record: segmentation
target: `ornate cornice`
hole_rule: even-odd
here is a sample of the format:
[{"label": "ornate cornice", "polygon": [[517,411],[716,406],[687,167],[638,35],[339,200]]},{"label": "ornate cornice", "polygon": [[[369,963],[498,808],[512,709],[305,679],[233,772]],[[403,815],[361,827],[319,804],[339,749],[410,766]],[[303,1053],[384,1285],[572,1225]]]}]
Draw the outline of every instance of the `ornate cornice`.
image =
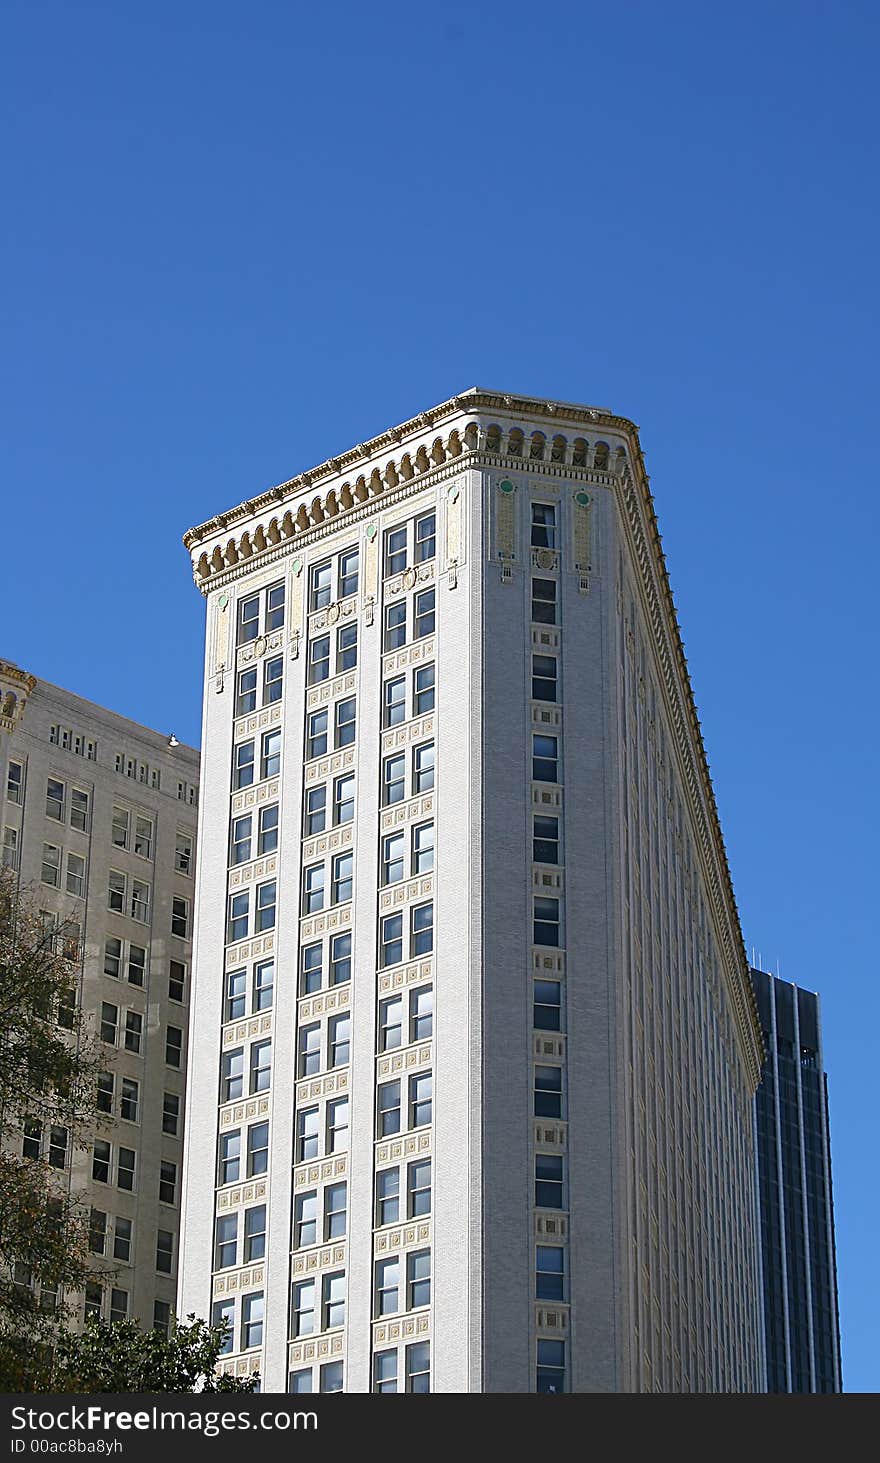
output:
[{"label": "ornate cornice", "polygon": [[11,732],[23,713],[27,699],[37,685],[37,678],[23,670],[13,663],[0,660],[0,680],[5,683],[0,688],[0,728]]}]

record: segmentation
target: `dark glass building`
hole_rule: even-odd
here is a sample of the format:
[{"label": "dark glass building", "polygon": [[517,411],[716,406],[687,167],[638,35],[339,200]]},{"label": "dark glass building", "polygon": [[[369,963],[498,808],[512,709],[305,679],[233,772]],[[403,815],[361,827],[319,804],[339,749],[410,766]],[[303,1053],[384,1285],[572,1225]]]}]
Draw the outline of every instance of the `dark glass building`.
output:
[{"label": "dark glass building", "polygon": [[826,1075],[823,1069],[818,996],[760,970],[751,969],[767,1055],[755,1101],[761,1255],[763,1281],[767,1387],[769,1393],[837,1393],[842,1391]]}]

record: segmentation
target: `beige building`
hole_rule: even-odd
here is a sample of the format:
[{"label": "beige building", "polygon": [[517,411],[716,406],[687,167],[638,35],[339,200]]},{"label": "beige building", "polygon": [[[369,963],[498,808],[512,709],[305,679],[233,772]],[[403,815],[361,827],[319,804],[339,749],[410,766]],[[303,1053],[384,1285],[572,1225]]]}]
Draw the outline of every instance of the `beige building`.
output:
[{"label": "beige building", "polygon": [[377,1392],[750,1391],[761,1387],[752,1115],[762,1047],[728,868],[636,427],[607,411],[472,389],[187,533],[196,583],[208,600],[199,861],[186,1155],[181,1309],[231,1318],[230,1370],[262,1373],[264,1390]]},{"label": "beige building", "polygon": [[99,1082],[98,1105],[113,1119],[86,1153],[73,1148],[63,1127],[31,1128],[21,1135],[24,1155],[42,1156],[66,1174],[72,1190],[90,1205],[95,1281],[75,1300],[80,1316],[95,1312],[105,1319],[138,1318],[142,1325],[166,1327],[174,1306],[178,1260],[181,1173],[199,770],[198,752],[34,677],[11,663],[0,661],[0,773],[2,777],[3,860],[55,929],[78,987],[78,997],[106,1050],[106,1070]]}]

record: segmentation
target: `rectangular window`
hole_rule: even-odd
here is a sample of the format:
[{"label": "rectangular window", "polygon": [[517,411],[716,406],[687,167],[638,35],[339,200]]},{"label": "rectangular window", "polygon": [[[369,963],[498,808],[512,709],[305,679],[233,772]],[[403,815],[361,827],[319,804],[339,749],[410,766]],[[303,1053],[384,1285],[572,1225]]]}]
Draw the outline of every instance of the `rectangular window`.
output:
[{"label": "rectangular window", "polygon": [[435,626],[435,591],[433,587],[416,594],[414,601],[414,640],[422,638],[434,632]]},{"label": "rectangular window", "polygon": [[430,1214],[431,1210],[431,1159],[423,1159],[410,1163],[408,1170],[408,1195],[407,1214],[409,1218],[415,1218]]},{"label": "rectangular window", "polygon": [[325,634],[314,639],[310,642],[309,653],[309,667],[308,684],[314,685],[329,679],[330,671],[330,634]]},{"label": "rectangular window", "polygon": [[219,1354],[224,1355],[232,1352],[234,1348],[234,1321],[235,1303],[234,1298],[214,1302],[212,1308],[212,1326],[223,1326],[225,1331]]},{"label": "rectangular window", "polygon": [[189,929],[189,900],[180,896],[173,896],[172,903],[171,934],[184,939],[188,937]]},{"label": "rectangular window", "polygon": [[386,535],[386,566],[385,571],[386,577],[404,571],[407,566],[407,531],[406,526],[388,531]]},{"label": "rectangular window", "polygon": [[180,1095],[164,1092],[163,1099],[162,1132],[172,1136],[179,1136],[180,1104]]},{"label": "rectangular window", "polygon": [[127,974],[127,981],[135,987],[143,987],[145,983],[147,952],[146,948],[131,942],[128,947]]},{"label": "rectangular window", "polygon": [[231,850],[231,863],[235,866],[248,861],[251,856],[251,840],[252,818],[250,814],[232,819]]},{"label": "rectangular window", "polygon": [[176,835],[175,856],[175,871],[181,875],[188,876],[192,874],[193,838],[191,834],[178,831]]},{"label": "rectangular window", "polygon": [[166,1029],[166,1038],[165,1061],[168,1066],[179,1069],[181,1065],[183,1038],[182,1030],[169,1024]]},{"label": "rectangular window", "polygon": [[87,1320],[91,1316],[101,1319],[103,1303],[103,1290],[100,1284],[93,1282],[86,1282],[85,1291],[84,1316]]},{"label": "rectangular window", "polygon": [[317,912],[324,908],[325,883],[325,869],[323,863],[309,866],[304,870],[304,881],[303,914],[309,914]]},{"label": "rectangular window", "polygon": [[109,1318],[111,1323],[124,1321],[128,1315],[129,1293],[122,1288],[111,1288]]},{"label": "rectangular window", "polygon": [[562,1067],[554,1067],[537,1066],[535,1070],[534,1109],[535,1116],[562,1119]]},{"label": "rectangular window", "polygon": [[415,556],[416,562],[423,562],[434,558],[436,553],[436,517],[433,512],[416,519],[415,526]]},{"label": "rectangular window", "polygon": [[537,1342],[537,1367],[536,1390],[538,1394],[556,1394],[565,1392],[565,1342],[539,1338]]},{"label": "rectangular window", "polygon": [[126,1016],[124,1042],[124,1049],[135,1054],[140,1054],[143,1028],[143,1016],[135,1011],[127,1011]]},{"label": "rectangular window", "polygon": [[305,995],[313,993],[321,988],[322,982],[322,947],[321,942],[302,947],[301,994]]},{"label": "rectangular window", "polygon": [[299,1077],[313,1076],[321,1070],[321,1024],[317,1022],[312,1024],[301,1026],[299,1030]]},{"label": "rectangular window", "polygon": [[70,821],[71,827],[84,832],[88,831],[89,823],[90,800],[88,792],[74,787],[71,791],[71,800]]},{"label": "rectangular window", "polygon": [[414,680],[414,716],[421,716],[433,710],[435,706],[435,666],[432,664],[416,670]]},{"label": "rectangular window", "polygon": [[535,1157],[535,1203],[537,1207],[563,1209],[563,1160],[561,1156],[539,1153]]},{"label": "rectangular window", "polygon": [[144,816],[138,815],[135,822],[135,830],[133,852],[138,855],[147,859],[152,859],[153,839],[153,823],[151,819]]},{"label": "rectangular window", "polygon": [[411,958],[431,953],[433,949],[433,903],[428,903],[411,909]]},{"label": "rectangular window", "polygon": [[273,1002],[274,974],[274,960],[267,960],[254,965],[253,976],[252,1009],[254,1013],[271,1009]]},{"label": "rectangular window", "polygon": [[298,1196],[295,1201],[294,1238],[296,1248],[306,1247],[317,1243],[317,1223],[318,1215],[317,1192],[313,1190]]},{"label": "rectangular window", "polygon": [[434,823],[426,823],[413,828],[412,833],[413,842],[412,861],[412,870],[414,875],[421,875],[432,871],[434,866]]},{"label": "rectangular window", "polygon": [[347,1224],[347,1183],[342,1182],[328,1185],[324,1192],[324,1235],[325,1241],[341,1238],[345,1236]]},{"label": "rectangular window", "polygon": [[280,729],[264,733],[262,740],[261,779],[278,776],[280,772],[281,750],[281,734]]},{"label": "rectangular window", "polygon": [[548,702],[556,702],[558,698],[557,692],[558,664],[556,657],[536,654],[532,656],[532,688],[531,693],[533,699]]},{"label": "rectangular window", "polygon": [[557,587],[555,581],[546,579],[533,578],[531,589],[531,618],[534,623],[555,625],[557,621],[557,611],[556,607],[557,593]]},{"label": "rectangular window", "polygon": [[85,858],[68,851],[67,858],[66,888],[68,893],[78,897],[83,897],[85,889]]},{"label": "rectangular window", "polygon": [[557,532],[556,509],[555,504],[532,503],[531,528],[531,546],[537,548],[545,548],[553,550],[557,548]]},{"label": "rectangular window", "polygon": [[114,1004],[103,1002],[101,1009],[100,1037],[103,1042],[115,1046],[117,1041],[118,1021],[118,1007]]},{"label": "rectangular window", "polygon": [[343,1389],[343,1361],[323,1363],[320,1368],[320,1393],[341,1393]]},{"label": "rectangular window", "polygon": [[326,798],[327,792],[325,784],[308,789],[306,796],[306,807],[305,830],[306,836],[312,836],[325,830],[326,823]]},{"label": "rectangular window", "polygon": [[398,882],[403,880],[405,871],[405,836],[402,832],[388,835],[383,839],[382,852],[382,882],[386,885]]},{"label": "rectangular window", "polygon": [[257,702],[257,669],[253,666],[240,671],[238,677],[236,700],[236,716],[244,715],[255,711]]},{"label": "rectangular window", "polygon": [[276,881],[272,880],[257,886],[255,929],[257,933],[265,932],[274,928],[276,919]]},{"label": "rectangular window", "polygon": [[356,622],[350,625],[339,627],[337,631],[337,660],[336,664],[337,674],[356,668],[357,663],[358,629]]},{"label": "rectangular window", "polygon": [[419,1074],[409,1079],[409,1123],[410,1129],[429,1125],[432,1120],[432,1074],[428,1072]]},{"label": "rectangular window", "polygon": [[160,1202],[170,1205],[174,1204],[176,1200],[177,1170],[177,1163],[163,1159],[160,1163],[159,1198]]},{"label": "rectangular window", "polygon": [[233,790],[240,790],[253,784],[254,780],[255,756],[255,742],[251,740],[237,745],[235,749],[235,763],[233,781]]},{"label": "rectangular window", "polygon": [[136,1156],[135,1151],[121,1146],[118,1151],[117,1168],[117,1185],[121,1190],[133,1191]]},{"label": "rectangular window", "polygon": [[177,1003],[183,1003],[185,999],[186,969],[185,965],[179,961],[171,960],[169,964],[168,993],[169,999]]},{"label": "rectangular window", "polygon": [[331,944],[331,961],[330,982],[332,986],[344,983],[351,979],[351,942],[352,938],[350,933],[345,933],[333,937]]},{"label": "rectangular window", "polygon": [[93,1147],[92,1176],[94,1181],[102,1183],[109,1183],[110,1179],[111,1147],[110,1143],[104,1140],[96,1140]]},{"label": "rectangular window", "polygon": [[336,904],[351,901],[353,892],[353,853],[349,852],[334,856],[333,862],[332,883],[332,904]]},{"label": "rectangular window", "polygon": [[241,1165],[241,1138],[240,1129],[220,1135],[219,1144],[218,1171],[218,1184],[223,1185],[238,1181],[240,1177]]},{"label": "rectangular window", "polygon": [[265,1256],[266,1225],[266,1205],[257,1205],[246,1209],[244,1219],[244,1263],[249,1263],[261,1259]]},{"label": "rectangular window", "polygon": [[328,747],[328,710],[323,710],[312,713],[309,717],[307,747],[307,757],[312,758],[326,754]]},{"label": "rectangular window", "polygon": [[62,850],[58,847],[44,842],[43,847],[41,873],[41,880],[46,886],[60,888]]},{"label": "rectangular window", "polygon": [[534,1028],[541,1030],[561,1030],[561,982],[552,980],[536,980],[534,984],[534,1007],[533,1012]]},{"label": "rectangular window", "polygon": [[298,1162],[317,1158],[319,1151],[319,1111],[317,1106],[309,1109],[299,1110],[297,1114],[297,1140]]},{"label": "rectangular window", "polygon": [[247,1174],[249,1178],[265,1174],[268,1169],[268,1149],[269,1127],[268,1120],[251,1125],[248,1130],[247,1155]]},{"label": "rectangular window", "polygon": [[534,780],[548,782],[558,782],[558,737],[539,734],[533,734],[533,743],[532,774]]},{"label": "rectangular window", "polygon": [[397,1377],[397,1348],[393,1348],[374,1353],[374,1392],[378,1394],[387,1393],[397,1393],[398,1388]]},{"label": "rectangular window", "polygon": [[67,1160],[68,1132],[66,1127],[52,1125],[50,1129],[49,1137],[48,1160],[50,1166],[60,1169],[65,1168]]},{"label": "rectangular window", "polygon": [[90,1212],[89,1247],[91,1252],[102,1255],[105,1253],[107,1233],[107,1214],[94,1208]]},{"label": "rectangular window", "polygon": [[427,1040],[432,1036],[433,1026],[433,989],[430,985],[410,992],[410,1038],[412,1042]]},{"label": "rectangular window", "polygon": [[316,1284],[313,1279],[293,1285],[293,1336],[298,1337],[313,1334],[315,1329]]},{"label": "rectangular window", "polygon": [[406,1346],[406,1389],[408,1393],[419,1394],[425,1394],[430,1393],[430,1343],[426,1341]]},{"label": "rectangular window", "polygon": [[246,972],[243,968],[228,973],[226,979],[226,1006],[225,1017],[226,1021],[242,1019],[246,1013]]},{"label": "rectangular window", "polygon": [[313,566],[311,572],[311,607],[312,611],[327,607],[331,603],[332,581],[332,562],[328,560],[320,564]]},{"label": "rectangular window", "polygon": [[250,898],[249,891],[244,891],[230,896],[229,907],[229,914],[227,938],[228,942],[233,942],[247,938],[248,933],[249,921],[249,906]]},{"label": "rectangular window", "polygon": [[414,748],[413,756],[413,794],[419,794],[432,790],[434,786],[434,769],[435,751],[433,741]]},{"label": "rectangular window", "polygon": [[355,778],[353,773],[336,778],[334,782],[334,806],[333,817],[334,825],[340,825],[353,820],[355,804]]},{"label": "rectangular window", "polygon": [[400,1269],[400,1261],[399,1256],[376,1261],[376,1315],[380,1317],[396,1313],[399,1309]]},{"label": "rectangular window", "polygon": [[46,806],[46,816],[54,820],[64,821],[65,794],[66,790],[64,782],[50,777],[47,781]]},{"label": "rectangular window", "polygon": [[283,627],[285,619],[285,586],[282,582],[267,588],[266,593],[266,612],[265,627],[267,635]]},{"label": "rectangular window", "polygon": [[173,1271],[174,1245],[174,1233],[160,1228],[157,1232],[156,1259],[156,1269],[158,1273],[171,1275]]},{"label": "rectangular window", "polygon": [[258,852],[261,855],[275,851],[278,846],[278,830],[279,808],[278,804],[273,804],[261,809],[259,815]]},{"label": "rectangular window", "polygon": [[136,1123],[138,1119],[139,1095],[139,1084],[136,1080],[123,1076],[121,1080],[120,1117],[124,1120]]},{"label": "rectangular window", "polygon": [[405,757],[401,755],[395,755],[385,759],[383,765],[383,805],[387,806],[402,800],[405,795]]},{"label": "rectangular window", "polygon": [[357,592],[359,577],[359,549],[355,549],[340,554],[339,563],[339,598],[345,598]]},{"label": "rectangular window", "polygon": [[338,703],[336,707],[335,724],[335,748],[338,749],[354,743],[356,739],[356,698],[349,698]]},{"label": "rectangular window", "polygon": [[536,945],[558,947],[560,943],[560,900],[553,898],[536,897],[534,903],[533,941]]},{"label": "rectangular window", "polygon": [[221,1058],[221,1102],[228,1102],[242,1097],[244,1088],[244,1056],[242,1047],[229,1052],[224,1053]]},{"label": "rectangular window", "polygon": [[7,800],[16,805],[21,805],[23,800],[23,764],[11,760],[8,765],[7,778]]},{"label": "rectangular window", "polygon": [[403,1044],[403,1028],[404,1010],[403,997],[397,996],[384,1001],[380,1003],[379,1032],[379,1052],[385,1052],[395,1049]]},{"label": "rectangular window", "polygon": [[398,1167],[379,1170],[376,1175],[376,1222],[378,1226],[399,1222],[400,1216],[400,1177]]},{"label": "rectangular window", "polygon": [[386,607],[385,616],[384,651],[389,652],[406,645],[406,621],[407,607],[406,600],[403,599]]},{"label": "rectangular window", "polygon": [[535,815],[533,825],[533,858],[535,862],[541,862],[551,864],[559,864],[559,818]]},{"label": "rectangular window", "polygon": [[98,1110],[108,1114],[113,1112],[115,1080],[114,1074],[108,1073],[99,1073],[97,1079],[97,1104]]},{"label": "rectangular window", "polygon": [[245,598],[238,603],[238,625],[237,644],[240,645],[251,642],[257,638],[259,631],[259,611],[260,607],[259,593]]},{"label": "rectangular window", "polygon": [[171,1303],[166,1301],[154,1300],[154,1308],[153,1329],[157,1331],[167,1339],[170,1330],[171,1314]]},{"label": "rectangular window", "polygon": [[379,1085],[377,1100],[377,1136],[381,1138],[399,1133],[401,1129],[401,1104],[400,1081],[393,1081]]},{"label": "rectangular window", "polygon": [[126,1218],[117,1216],[114,1225],[114,1237],[113,1254],[115,1258],[126,1263],[130,1262],[133,1230],[132,1222]]},{"label": "rectangular window", "polygon": [[243,1296],[242,1307],[242,1349],[248,1349],[262,1346],[263,1335],[264,1299],[262,1292]]},{"label": "rectangular window", "polygon": [[349,1134],[349,1106],[348,1097],[331,1101],[327,1106],[327,1152],[331,1153],[344,1151],[348,1150]]},{"label": "rectangular window", "polygon": [[271,1039],[251,1045],[250,1058],[250,1095],[269,1090],[271,1083]]},{"label": "rectangular window", "polygon": [[430,1304],[431,1294],[431,1257],[430,1250],[409,1252],[407,1256],[407,1309],[410,1310]]},{"label": "rectangular window", "polygon": [[329,1066],[333,1068],[348,1064],[350,1059],[350,1039],[351,1021],[350,1014],[346,1013],[329,1019]]},{"label": "rectangular window", "polygon": [[553,1301],[563,1301],[565,1297],[564,1272],[564,1251],[563,1247],[538,1245],[536,1249],[536,1298]]},{"label": "rectangular window", "polygon": [[150,912],[151,886],[143,880],[133,879],[131,889],[131,899],[130,912],[132,919],[149,924]]},{"label": "rectangular window", "polygon": [[399,914],[386,916],[382,919],[381,932],[380,966],[384,967],[398,963],[403,960],[403,916]]},{"label": "rectangular window", "polygon": [[14,870],[18,869],[18,848],[19,838],[18,829],[7,826],[4,830],[3,853],[2,859],[3,867]]},{"label": "rectangular window", "polygon": [[268,705],[280,701],[282,697],[283,687],[283,657],[277,656],[266,661],[264,665],[263,684],[263,705]]}]

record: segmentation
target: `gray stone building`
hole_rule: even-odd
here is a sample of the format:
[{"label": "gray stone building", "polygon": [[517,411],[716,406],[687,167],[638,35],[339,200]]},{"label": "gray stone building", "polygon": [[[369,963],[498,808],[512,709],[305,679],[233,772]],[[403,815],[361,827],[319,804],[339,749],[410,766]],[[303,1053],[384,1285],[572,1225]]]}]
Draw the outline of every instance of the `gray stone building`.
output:
[{"label": "gray stone building", "polygon": [[728,868],[636,427],[608,411],[473,389],[221,515],[184,536],[207,607],[202,795],[185,1174],[181,1307],[233,1321],[228,1369],[261,1372],[265,1391],[488,1392],[753,1391],[762,1385],[752,1106],[763,1050]]},{"label": "gray stone building", "polygon": [[91,1208],[91,1241],[96,1276],[83,1295],[71,1298],[81,1317],[94,1312],[105,1319],[138,1318],[143,1325],[166,1327],[174,1308],[178,1261],[183,1127],[199,769],[198,752],[39,679],[9,662],[0,662],[0,775],[2,779],[3,861],[55,930],[81,1004],[106,1050],[106,1070],[99,1082],[98,1105],[112,1120],[85,1153],[72,1146],[63,1128],[31,1128],[22,1134],[23,1154],[44,1157],[64,1172],[71,1189]]}]

